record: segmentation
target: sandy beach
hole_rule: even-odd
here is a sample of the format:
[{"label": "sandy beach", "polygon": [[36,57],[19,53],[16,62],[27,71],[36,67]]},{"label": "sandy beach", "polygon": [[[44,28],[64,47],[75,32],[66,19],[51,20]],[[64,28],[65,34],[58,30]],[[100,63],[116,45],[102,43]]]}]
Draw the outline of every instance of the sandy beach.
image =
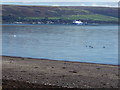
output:
[{"label": "sandy beach", "polygon": [[102,64],[84,63],[77,62],[61,61],[54,60],[40,59],[24,58],[18,57],[6,56],[2,56],[2,81],[3,79],[2,86],[3,90],[5,88],[57,88],[55,87],[62,88],[118,88],[118,66],[116,65],[106,65]]}]

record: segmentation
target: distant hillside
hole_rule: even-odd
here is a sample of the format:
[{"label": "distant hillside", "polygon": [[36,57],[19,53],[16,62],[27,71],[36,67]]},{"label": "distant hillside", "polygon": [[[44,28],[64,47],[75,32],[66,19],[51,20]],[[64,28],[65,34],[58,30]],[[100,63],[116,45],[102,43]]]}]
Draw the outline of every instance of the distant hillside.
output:
[{"label": "distant hillside", "polygon": [[3,15],[2,13],[3,18],[3,22],[13,22],[17,21],[26,22],[39,22],[37,21],[41,22],[41,21],[43,22],[50,21],[66,23],[71,22],[71,24],[73,20],[81,20],[85,22],[95,23],[93,22],[100,23],[117,23],[118,21],[118,8],[102,7],[95,7],[79,6],[63,6],[61,7],[57,6],[59,7],[53,6],[55,7],[51,6],[27,6],[11,5],[3,5],[2,9]]}]

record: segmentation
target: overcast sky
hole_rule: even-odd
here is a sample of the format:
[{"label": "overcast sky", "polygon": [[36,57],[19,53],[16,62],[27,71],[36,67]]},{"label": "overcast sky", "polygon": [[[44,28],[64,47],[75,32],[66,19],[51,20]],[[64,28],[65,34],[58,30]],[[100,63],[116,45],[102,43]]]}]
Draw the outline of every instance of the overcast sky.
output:
[{"label": "overcast sky", "polygon": [[0,0],[3,2],[119,2],[120,0]]},{"label": "overcast sky", "polygon": [[30,5],[45,6],[95,6],[110,7],[118,7],[118,4],[119,0],[2,0],[2,2],[0,2],[0,4],[5,4],[12,5],[10,4],[17,5]]}]

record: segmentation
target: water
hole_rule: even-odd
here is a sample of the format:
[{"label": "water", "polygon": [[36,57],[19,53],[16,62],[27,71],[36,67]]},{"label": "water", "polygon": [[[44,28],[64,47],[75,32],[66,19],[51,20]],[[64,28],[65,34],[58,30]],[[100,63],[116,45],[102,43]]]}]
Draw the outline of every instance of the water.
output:
[{"label": "water", "polygon": [[42,58],[58,60],[74,61],[83,62],[97,63],[108,64],[118,64],[118,27],[117,25],[107,26],[109,25],[99,26],[84,26],[66,25],[3,25],[2,40],[3,40],[2,44],[2,53],[3,55],[14,56],[27,57],[38,58]]}]

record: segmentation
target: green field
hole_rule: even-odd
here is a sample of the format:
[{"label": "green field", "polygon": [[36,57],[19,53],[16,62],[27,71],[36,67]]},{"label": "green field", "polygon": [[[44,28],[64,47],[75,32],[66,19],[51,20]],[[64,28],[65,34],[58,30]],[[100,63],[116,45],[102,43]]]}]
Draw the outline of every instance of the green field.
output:
[{"label": "green field", "polygon": [[97,14],[93,14],[95,15],[74,15],[63,17],[63,19],[68,20],[79,20],[79,19],[83,20],[87,20],[100,21],[118,21],[118,18],[113,17],[109,16],[99,15]]},{"label": "green field", "polygon": [[[114,17],[101,15],[97,14],[93,15],[69,15],[71,16],[67,15],[69,16],[57,17],[47,17],[48,20],[60,20],[58,19],[65,20],[86,20],[99,21],[118,21],[118,18]],[[37,20],[46,19],[46,17],[26,17],[25,19]]]}]

